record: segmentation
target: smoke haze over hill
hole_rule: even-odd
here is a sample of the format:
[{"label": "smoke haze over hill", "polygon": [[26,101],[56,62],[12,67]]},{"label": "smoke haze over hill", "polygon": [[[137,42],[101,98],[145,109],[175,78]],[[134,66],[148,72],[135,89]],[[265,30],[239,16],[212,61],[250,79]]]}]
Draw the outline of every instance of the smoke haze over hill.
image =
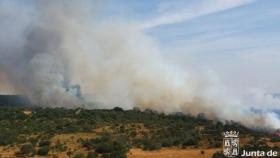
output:
[{"label": "smoke haze over hill", "polygon": [[121,20],[100,20],[97,11],[103,4],[92,1],[59,1],[55,0],[39,1],[33,0],[28,6],[19,1],[4,1],[0,6],[0,57],[0,87],[9,87],[13,93],[21,94],[27,97],[36,105],[53,107],[57,106],[74,107],[83,104],[93,103],[99,108],[110,108],[116,106],[120,106],[127,109],[135,107],[142,109],[148,108],[162,112],[181,112],[194,114],[205,113],[207,117],[223,120],[232,120],[240,122],[250,127],[265,127],[280,128],[280,121],[277,115],[263,107],[255,107],[262,109],[256,113],[253,106],[245,105],[240,98],[227,94],[227,89],[219,83],[217,76],[209,72],[196,72],[192,68],[188,69],[170,63],[163,55],[160,47],[154,39],[134,25]]}]

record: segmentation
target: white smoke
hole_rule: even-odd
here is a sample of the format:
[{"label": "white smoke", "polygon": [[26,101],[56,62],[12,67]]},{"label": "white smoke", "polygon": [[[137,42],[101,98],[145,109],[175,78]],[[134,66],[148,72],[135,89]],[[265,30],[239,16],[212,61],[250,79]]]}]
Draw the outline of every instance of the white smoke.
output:
[{"label": "white smoke", "polygon": [[[27,96],[36,104],[44,106],[63,106],[70,107],[94,102],[97,107],[108,108],[119,106],[128,109],[136,106],[142,109],[147,108],[168,113],[180,111],[193,114],[205,113],[209,117],[215,119],[237,121],[251,127],[267,127],[276,128],[280,127],[279,119],[275,113],[266,111],[257,113],[252,110],[250,106],[245,106],[240,100],[228,94],[226,89],[220,84],[215,75],[207,72],[193,72],[190,67],[189,71],[177,65],[168,64],[167,60],[163,57],[157,42],[136,27],[123,21],[112,21],[100,20],[94,11],[96,3],[91,1],[84,1],[80,3],[71,1],[50,1],[31,1],[32,7],[26,7],[18,1],[5,1],[0,7],[1,36],[0,41],[0,75],[5,75],[5,79],[16,92]],[[15,17],[18,22],[13,22]]]}]

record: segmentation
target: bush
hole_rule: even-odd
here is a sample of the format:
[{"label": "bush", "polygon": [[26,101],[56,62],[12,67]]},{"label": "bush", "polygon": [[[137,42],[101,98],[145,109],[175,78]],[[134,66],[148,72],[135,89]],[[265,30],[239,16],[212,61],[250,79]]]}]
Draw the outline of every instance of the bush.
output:
[{"label": "bush", "polygon": [[157,150],[161,148],[161,145],[159,143],[150,141],[148,140],[146,140],[143,144],[143,150]]},{"label": "bush", "polygon": [[176,139],[176,140],[173,141],[172,145],[174,146],[178,146],[180,143],[180,141]]},{"label": "bush", "polygon": [[96,138],[98,139],[93,139],[87,140],[89,139],[84,140],[80,140],[80,142],[83,147],[88,149],[88,150],[92,149],[96,147],[96,144],[100,142],[100,139]]},{"label": "bush", "polygon": [[[102,154],[102,157],[119,158],[126,158],[126,154],[128,150],[128,146],[126,141],[124,139],[120,138],[114,141],[112,141],[106,137],[105,138],[104,136],[99,139],[97,139],[93,140],[93,141],[96,146],[95,152]],[[104,141],[99,141],[101,140],[106,140]]]},{"label": "bush", "polygon": [[56,155],[53,155],[52,158],[60,158]]},{"label": "bush", "polygon": [[186,138],[182,144],[182,146],[187,146],[196,145],[197,144],[197,140],[196,140],[193,138],[188,138],[187,140]]},{"label": "bush", "polygon": [[272,137],[271,140],[271,142],[280,142],[280,137]]},{"label": "bush", "polygon": [[85,155],[82,153],[78,153],[74,155],[73,158],[85,158]]},{"label": "bush", "polygon": [[103,154],[102,153],[101,158],[111,158],[110,154]]},{"label": "bush", "polygon": [[212,158],[226,158],[226,157],[223,153],[219,152],[217,152],[213,154]]},{"label": "bush", "polygon": [[170,139],[165,139],[164,141],[163,139],[161,146],[164,147],[171,147],[173,143],[174,142]]},{"label": "bush", "polygon": [[18,144],[22,144],[27,142],[27,137],[22,135],[21,135],[17,137],[17,142]]},{"label": "bush", "polygon": [[48,140],[41,140],[39,143],[39,147],[46,146],[48,146],[52,143]]},{"label": "bush", "polygon": [[209,147],[212,148],[214,147],[215,148],[221,147],[221,142],[215,141],[210,141],[209,143]]},{"label": "bush", "polygon": [[122,142],[114,141],[112,145],[112,152],[111,150],[110,158],[126,158],[126,154],[128,150],[128,148],[126,144],[126,142]]},{"label": "bush", "polygon": [[103,143],[99,143],[96,147],[96,150],[94,150],[98,153],[110,153],[112,151],[112,147],[109,143],[101,142]]},{"label": "bush", "polygon": [[0,145],[7,145],[15,143],[17,139],[17,135],[15,133],[9,132],[2,132],[1,130],[0,135]]},{"label": "bush", "polygon": [[98,154],[94,152],[88,152],[87,158],[98,158]]},{"label": "bush", "polygon": [[99,140],[95,140],[101,142],[106,142],[111,140],[112,138],[110,134],[111,133],[105,133],[107,132],[101,134],[101,138]]},{"label": "bush", "polygon": [[37,146],[36,145],[38,141],[38,139],[36,138],[30,138],[29,140],[32,144],[33,146]]},{"label": "bush", "polygon": [[66,153],[68,157],[72,157],[70,156],[73,155],[73,152],[71,151],[69,151]]},{"label": "bush", "polygon": [[33,155],[35,154],[35,150],[32,144],[26,144],[22,145],[22,147],[20,149],[20,154],[26,155],[30,155],[28,156]]},{"label": "bush", "polygon": [[126,158],[126,156],[127,158],[126,153],[123,153],[119,151],[115,151],[109,154],[109,156],[111,158]]},{"label": "bush", "polygon": [[49,149],[49,147],[47,146],[42,146],[44,147],[40,147],[37,152],[37,154],[41,156],[45,156],[48,155]]},{"label": "bush", "polygon": [[66,145],[62,144],[58,143],[60,144],[56,144],[54,147],[57,151],[61,152],[66,151],[68,147]]}]

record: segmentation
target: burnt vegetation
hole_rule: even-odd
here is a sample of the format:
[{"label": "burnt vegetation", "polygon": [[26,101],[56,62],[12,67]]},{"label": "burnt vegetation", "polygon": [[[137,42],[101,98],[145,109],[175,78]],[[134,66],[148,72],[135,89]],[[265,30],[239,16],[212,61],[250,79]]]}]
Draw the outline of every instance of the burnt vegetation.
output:
[{"label": "burnt vegetation", "polygon": [[[137,109],[129,110],[124,110],[118,107],[111,110],[98,109],[92,110],[80,109],[48,108],[4,107],[0,107],[0,146],[12,147],[13,146],[18,146],[20,150],[16,154],[26,156],[42,155],[40,156],[51,155],[55,156],[54,152],[66,152],[69,157],[108,157],[125,158],[130,148],[141,148],[144,150],[157,150],[163,147],[194,148],[217,148],[222,146],[223,132],[227,130],[238,130],[242,136],[263,137],[270,138],[274,141],[280,141],[266,132],[259,132],[251,130],[235,122],[229,122],[223,123],[216,121],[206,119],[203,114],[196,116],[185,115],[181,113],[177,113],[168,115],[149,110],[141,111]],[[79,133],[77,132],[96,133],[97,137],[87,138],[79,138],[76,143],[87,153],[78,153],[70,149],[65,143],[59,142],[51,142],[51,139],[56,135],[62,134]],[[244,148],[255,148],[255,146],[251,146],[245,145]],[[265,143],[260,143],[262,148],[266,148]]]}]

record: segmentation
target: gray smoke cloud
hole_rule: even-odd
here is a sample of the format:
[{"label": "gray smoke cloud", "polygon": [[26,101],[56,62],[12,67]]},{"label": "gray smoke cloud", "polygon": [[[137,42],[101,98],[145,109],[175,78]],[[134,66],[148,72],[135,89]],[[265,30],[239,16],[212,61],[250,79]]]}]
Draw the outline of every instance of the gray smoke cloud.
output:
[{"label": "gray smoke cloud", "polygon": [[100,20],[97,11],[103,5],[93,1],[61,1],[50,0],[46,1],[29,1],[29,6],[20,1],[3,1],[0,6],[0,75],[1,87],[10,87],[14,93],[26,95],[33,103],[42,106],[56,106],[75,107],[83,104],[94,103],[95,107],[104,108],[110,108],[116,106],[120,106],[126,109],[137,107],[141,109],[147,108],[167,113],[180,112],[194,114],[205,113],[207,117],[222,120],[232,120],[240,122],[250,127],[261,127],[280,128],[280,122],[276,114],[268,111],[256,112],[252,110],[250,106],[244,106],[240,100],[228,94],[226,89],[221,85],[214,74],[206,72],[195,72],[170,63],[163,57],[157,42],[133,25],[120,20]]}]

